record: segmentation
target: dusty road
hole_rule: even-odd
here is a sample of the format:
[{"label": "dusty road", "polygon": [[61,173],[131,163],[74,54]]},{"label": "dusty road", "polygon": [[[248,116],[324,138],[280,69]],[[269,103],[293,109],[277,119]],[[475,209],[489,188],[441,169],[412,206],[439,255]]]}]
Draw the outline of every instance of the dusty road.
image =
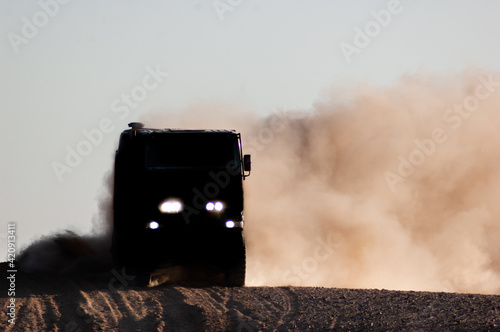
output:
[{"label": "dusty road", "polygon": [[0,330],[11,331],[139,331],[207,331],[310,330],[478,330],[500,330],[500,295],[487,295],[347,289],[295,287],[252,287],[236,288],[214,287],[184,287],[173,285],[163,285],[152,288],[129,287],[118,271],[90,275],[70,276],[16,273],[15,325],[9,323],[6,313],[10,298],[6,296],[7,284],[6,266],[1,264],[2,288]]}]

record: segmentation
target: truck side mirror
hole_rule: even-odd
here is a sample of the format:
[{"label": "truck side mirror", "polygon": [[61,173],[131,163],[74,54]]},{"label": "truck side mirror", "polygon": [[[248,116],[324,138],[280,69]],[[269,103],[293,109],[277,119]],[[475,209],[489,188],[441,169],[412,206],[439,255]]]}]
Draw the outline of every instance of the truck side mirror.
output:
[{"label": "truck side mirror", "polygon": [[250,175],[251,169],[251,155],[247,154],[245,156],[244,154],[243,164],[245,173],[246,172],[248,172],[248,174],[244,174],[244,177],[246,177]]}]

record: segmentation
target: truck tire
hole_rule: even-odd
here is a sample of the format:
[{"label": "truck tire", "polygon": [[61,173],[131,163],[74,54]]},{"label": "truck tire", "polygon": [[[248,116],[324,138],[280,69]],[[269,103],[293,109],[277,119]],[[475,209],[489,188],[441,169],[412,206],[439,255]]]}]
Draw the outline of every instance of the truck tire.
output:
[{"label": "truck tire", "polygon": [[242,287],[245,285],[246,263],[246,250],[245,243],[243,237],[242,238],[241,246],[237,254],[238,255],[235,262],[226,270],[225,281],[226,286],[233,287]]}]

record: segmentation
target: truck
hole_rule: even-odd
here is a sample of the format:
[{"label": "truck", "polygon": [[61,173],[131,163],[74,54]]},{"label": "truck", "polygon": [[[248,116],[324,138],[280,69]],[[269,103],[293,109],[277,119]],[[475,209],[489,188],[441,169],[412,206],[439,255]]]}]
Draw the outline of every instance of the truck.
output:
[{"label": "truck", "polygon": [[113,226],[111,252],[113,260],[120,268],[124,268],[132,283],[138,285],[148,285],[153,271],[174,266],[204,266],[218,269],[223,274],[223,284],[229,286],[245,286],[246,253],[245,241],[243,233],[244,223],[243,213],[244,207],[243,182],[251,172],[251,157],[242,153],[241,135],[233,130],[146,129],[142,123],[134,122],[121,133],[115,157],[113,203]]}]

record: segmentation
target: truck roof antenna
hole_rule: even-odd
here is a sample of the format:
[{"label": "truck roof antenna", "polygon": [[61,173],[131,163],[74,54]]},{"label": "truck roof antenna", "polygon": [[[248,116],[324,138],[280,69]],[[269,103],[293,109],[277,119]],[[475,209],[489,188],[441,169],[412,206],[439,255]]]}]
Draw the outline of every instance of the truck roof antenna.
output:
[{"label": "truck roof antenna", "polygon": [[140,122],[132,122],[128,124],[128,125],[131,129],[136,130],[144,128],[144,124]]}]

